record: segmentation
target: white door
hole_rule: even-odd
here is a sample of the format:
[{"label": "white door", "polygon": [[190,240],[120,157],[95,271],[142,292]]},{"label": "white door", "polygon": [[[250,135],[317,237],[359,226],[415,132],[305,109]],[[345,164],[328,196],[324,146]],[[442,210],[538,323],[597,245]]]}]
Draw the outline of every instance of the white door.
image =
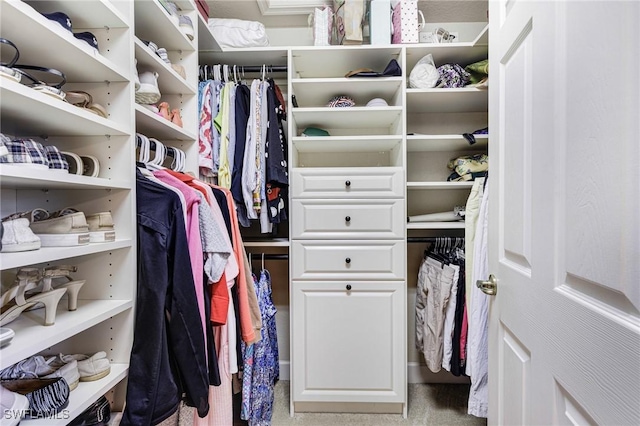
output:
[{"label": "white door", "polygon": [[600,424],[607,425],[640,424],[640,35],[640,1],[490,1],[490,158],[492,166],[490,173],[489,271],[497,278],[497,295],[489,297],[489,424]]}]

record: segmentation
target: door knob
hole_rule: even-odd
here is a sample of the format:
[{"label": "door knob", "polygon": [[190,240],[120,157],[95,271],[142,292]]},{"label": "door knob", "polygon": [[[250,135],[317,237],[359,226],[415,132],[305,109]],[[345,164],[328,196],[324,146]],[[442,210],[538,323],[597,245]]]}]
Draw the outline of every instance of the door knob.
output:
[{"label": "door knob", "polygon": [[476,284],[479,289],[486,294],[494,297],[497,293],[497,279],[491,274],[487,281],[479,280],[476,281]]},{"label": "door knob", "polygon": [[345,219],[346,222],[350,222],[351,220],[350,216],[346,216]]},{"label": "door knob", "polygon": [[346,258],[345,261],[348,265],[351,261],[351,259],[350,258]]},{"label": "door knob", "polygon": [[352,288],[353,287],[349,284],[346,285],[346,290],[350,291]]},{"label": "door knob", "polygon": [[350,187],[351,183],[348,179],[345,183],[346,186],[349,187]]}]

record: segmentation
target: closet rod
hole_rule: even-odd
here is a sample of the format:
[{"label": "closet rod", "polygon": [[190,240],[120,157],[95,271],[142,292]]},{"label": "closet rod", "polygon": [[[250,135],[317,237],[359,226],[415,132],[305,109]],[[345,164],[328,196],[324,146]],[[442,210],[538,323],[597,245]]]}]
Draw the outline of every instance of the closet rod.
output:
[{"label": "closet rod", "polygon": [[264,260],[288,260],[290,255],[286,254],[269,254],[253,253],[249,253],[251,260],[260,260],[264,258]]},{"label": "closet rod", "polygon": [[[241,65],[236,65],[236,70],[240,72],[262,72],[263,68],[263,65],[253,65],[249,66]],[[288,72],[288,65],[268,65],[264,64],[265,70],[267,73],[272,72]],[[233,68],[233,65],[229,65],[230,72]]]},{"label": "closet rod", "polygon": [[437,241],[438,239],[447,238],[463,238],[464,240],[464,237],[408,237],[407,240],[408,243],[433,243]]}]

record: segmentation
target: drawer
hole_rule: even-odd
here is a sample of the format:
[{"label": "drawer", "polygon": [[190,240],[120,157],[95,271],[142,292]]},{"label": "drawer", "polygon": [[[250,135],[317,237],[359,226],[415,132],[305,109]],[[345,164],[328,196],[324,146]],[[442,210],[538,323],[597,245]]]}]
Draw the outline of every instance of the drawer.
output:
[{"label": "drawer", "polygon": [[300,241],[292,240],[292,279],[330,279],[361,279],[372,280],[405,279],[405,240],[393,241],[376,240],[352,242],[328,241]]},{"label": "drawer", "polygon": [[305,200],[293,199],[292,204],[292,238],[317,239],[344,239],[348,238],[389,239],[403,239],[406,220],[404,212],[404,201],[391,199],[383,200]]},{"label": "drawer", "polygon": [[405,189],[403,168],[394,167],[367,168],[329,168],[293,169],[292,174],[291,193],[293,198],[404,198]]}]

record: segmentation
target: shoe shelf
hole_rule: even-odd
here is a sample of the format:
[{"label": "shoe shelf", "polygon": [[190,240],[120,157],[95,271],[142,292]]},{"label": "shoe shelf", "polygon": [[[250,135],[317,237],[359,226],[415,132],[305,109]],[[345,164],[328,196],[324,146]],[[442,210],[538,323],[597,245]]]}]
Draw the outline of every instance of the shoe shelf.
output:
[{"label": "shoe shelf", "polygon": [[372,98],[382,98],[390,105],[401,105],[402,77],[390,77],[386,78],[319,78],[295,79],[291,81],[293,92],[300,107],[324,107],[333,96],[342,95],[347,95],[355,101],[357,106],[365,106]]},{"label": "shoe shelf", "polygon": [[[135,1],[135,28],[136,36],[143,40],[154,42],[159,48],[164,46],[167,50],[180,51],[192,51],[196,50],[194,43],[180,30],[178,25],[171,19],[169,14],[157,0],[146,0],[142,1]],[[184,2],[178,2],[180,7],[184,6]],[[183,10],[184,13],[189,10]]]},{"label": "shoe shelf", "polygon": [[468,190],[473,186],[473,182],[406,182],[407,190],[448,190],[463,189]]},{"label": "shoe shelf", "polygon": [[3,189],[61,189],[65,190],[82,189],[131,189],[132,183],[126,180],[115,180],[77,175],[66,173],[46,170],[33,172],[35,171],[27,167],[0,165],[0,180]]},{"label": "shoe shelf", "polygon": [[[8,346],[1,350],[0,367],[5,368],[23,359],[45,350],[52,346],[117,315],[131,309],[133,305],[133,300],[88,300],[79,299],[76,311],[67,311],[67,303],[63,300],[58,306],[54,324],[50,326],[44,326],[44,309],[38,309],[22,313],[17,319],[7,326],[15,331],[15,336]],[[114,344],[105,342],[104,345],[112,345]],[[109,348],[105,346],[105,351]]]},{"label": "shoe shelf", "polygon": [[[107,253],[116,250],[132,247],[133,243],[131,239],[117,239],[116,241],[103,243],[93,243],[88,245],[71,247],[44,247],[37,250],[12,253],[4,253],[0,254],[1,264],[1,269],[6,270],[14,268],[18,268],[41,263],[58,261],[80,256],[102,253]],[[12,328],[13,323],[7,327]]]},{"label": "shoe shelf", "polygon": [[444,88],[422,89],[406,89],[407,101],[407,111],[410,113],[432,113],[436,112],[443,113],[484,112],[488,111],[488,91],[483,89],[462,87],[464,88]]},{"label": "shoe shelf", "polygon": [[135,106],[136,124],[137,132],[141,133],[148,137],[153,137],[162,141],[167,140],[194,141],[197,139],[197,135],[184,128],[180,127],[140,105],[136,104]]},{"label": "shoe shelf", "polygon": [[407,135],[407,152],[427,152],[450,151],[487,150],[488,146],[488,135],[474,135],[476,142],[474,145],[470,145],[468,141],[460,134],[453,134],[449,135]]},{"label": "shoe shelf", "polygon": [[[127,81],[129,73],[124,66],[119,66],[102,54],[98,53],[84,42],[76,38],[57,23],[46,18],[28,4],[21,1],[5,0],[0,4],[1,12],[0,26],[2,30],[3,37],[9,39],[18,47],[20,54],[19,63],[57,69],[65,75],[68,81],[81,82]],[[102,2],[89,1],[93,5],[106,5]],[[93,10],[91,15],[100,18]],[[97,28],[105,27],[94,22]],[[85,3],[68,1],[63,3]],[[117,22],[121,26],[125,26],[124,22]],[[29,31],[24,31],[27,23]],[[73,23],[76,26],[75,19]]]},{"label": "shoe shelf", "polygon": [[465,229],[465,221],[460,221],[456,222],[425,222],[407,223],[406,230],[428,230],[432,229],[436,230],[451,229]]},{"label": "shoe shelf", "polygon": [[70,16],[74,17],[73,22],[73,26],[79,28],[98,28],[106,26],[111,28],[128,27],[128,21],[122,13],[114,6],[112,1],[108,0],[85,0],[81,1],[75,0],[27,0],[26,3],[31,5],[41,13],[50,13],[63,11]]},{"label": "shoe shelf", "polygon": [[90,382],[80,382],[77,388],[70,392],[69,404],[62,414],[55,418],[27,420],[23,420],[23,425],[62,426],[67,425],[69,421],[79,415],[94,402],[125,378],[128,372],[129,365],[122,363],[111,363],[111,374],[101,379]]},{"label": "shoe shelf", "polygon": [[0,106],[2,110],[1,124],[5,132],[10,132],[12,128],[28,128],[32,134],[61,135],[70,136],[93,135],[120,135],[124,136],[129,134],[128,127],[125,123],[120,123],[97,115],[81,108],[75,106],[16,82],[4,78],[0,80]]},{"label": "shoe shelf", "polygon": [[158,81],[160,92],[163,96],[170,94],[189,96],[195,96],[197,92],[197,88],[193,87],[147,46],[139,39],[135,37],[135,54],[137,61],[139,73],[142,70],[151,70],[155,71],[159,74]]},{"label": "shoe shelf", "polygon": [[401,119],[403,111],[402,106],[396,107],[361,107],[339,108],[324,107],[320,108],[294,108],[292,111],[293,118],[297,127],[300,131],[309,126],[331,129],[340,128],[344,129],[363,128],[377,128],[388,129],[384,133],[390,133],[389,129]]}]

